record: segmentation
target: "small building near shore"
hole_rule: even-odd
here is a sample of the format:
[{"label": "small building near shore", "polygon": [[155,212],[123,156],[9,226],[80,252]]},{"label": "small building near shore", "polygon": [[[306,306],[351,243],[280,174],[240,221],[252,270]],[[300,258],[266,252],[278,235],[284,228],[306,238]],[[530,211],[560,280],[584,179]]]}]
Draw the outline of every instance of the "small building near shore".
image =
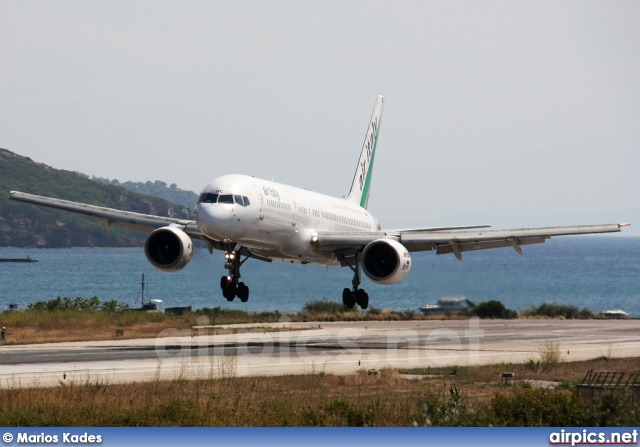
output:
[{"label": "small building near shore", "polygon": [[438,300],[437,304],[427,304],[421,307],[420,310],[424,315],[440,315],[446,312],[454,312],[462,310],[469,309],[476,307],[476,303],[465,297],[455,297],[451,298],[443,297]]},{"label": "small building near shore", "polygon": [[626,311],[619,309],[612,309],[610,310],[606,310],[602,311],[600,315],[601,315],[608,319],[629,319],[630,317]]}]

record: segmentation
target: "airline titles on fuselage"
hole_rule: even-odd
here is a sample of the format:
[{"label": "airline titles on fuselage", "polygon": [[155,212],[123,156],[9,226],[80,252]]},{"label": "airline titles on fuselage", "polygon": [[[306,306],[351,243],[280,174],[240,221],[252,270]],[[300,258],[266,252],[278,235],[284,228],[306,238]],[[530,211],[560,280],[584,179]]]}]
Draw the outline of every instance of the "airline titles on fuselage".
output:
[{"label": "airline titles on fuselage", "polygon": [[365,147],[365,151],[364,155],[367,157],[361,162],[359,180],[360,188],[362,192],[365,185],[367,169],[372,156],[374,145],[375,147],[375,139],[377,127],[377,116],[372,120]]},{"label": "airline titles on fuselage", "polygon": [[263,191],[266,197],[267,196],[268,196],[276,198],[279,200],[280,200],[280,196],[277,190],[271,187],[263,187]]}]

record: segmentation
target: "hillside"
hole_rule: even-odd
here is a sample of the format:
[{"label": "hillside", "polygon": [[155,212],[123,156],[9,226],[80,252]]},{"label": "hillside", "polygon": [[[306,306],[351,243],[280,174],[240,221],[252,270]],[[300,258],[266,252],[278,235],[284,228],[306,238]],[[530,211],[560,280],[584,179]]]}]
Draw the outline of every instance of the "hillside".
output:
[{"label": "hillside", "polygon": [[193,218],[188,208],[174,204],[162,199],[129,191],[123,188],[94,181],[72,172],[53,168],[16,154],[5,149],[0,149],[0,247],[47,247],[51,248],[76,246],[87,247],[122,247],[143,245],[147,235],[146,233],[114,226],[109,233],[103,223],[78,215],[8,200],[9,192],[14,190],[142,213],[185,218]]},{"label": "hillside", "polygon": [[[149,181],[145,182],[135,182],[131,181],[121,182],[116,179],[101,178],[93,176],[91,179],[102,183],[121,187],[130,191],[162,198],[172,203],[181,205],[192,209],[198,198],[198,194],[192,191],[182,190],[174,183],[170,185],[162,181],[157,180],[153,182]],[[89,178],[90,177],[80,173],[79,175]]]}]

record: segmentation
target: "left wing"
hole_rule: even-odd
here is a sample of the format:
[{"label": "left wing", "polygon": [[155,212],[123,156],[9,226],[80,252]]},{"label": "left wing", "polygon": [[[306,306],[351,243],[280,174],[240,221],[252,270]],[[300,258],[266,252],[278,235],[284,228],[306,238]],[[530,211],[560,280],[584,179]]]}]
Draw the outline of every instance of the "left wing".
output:
[{"label": "left wing", "polygon": [[313,243],[321,251],[358,251],[371,242],[378,239],[392,239],[399,242],[412,252],[435,250],[437,254],[454,253],[457,259],[462,260],[462,252],[505,247],[513,247],[518,253],[522,253],[521,246],[544,242],[552,236],[588,234],[619,232],[621,228],[630,224],[617,224],[589,225],[520,229],[465,231],[457,231],[434,229],[416,229],[381,231],[364,233],[334,232],[326,233],[319,232]]},{"label": "left wing", "polygon": [[86,215],[88,217],[104,221],[109,230],[112,224],[143,231],[150,232],[158,228],[170,225],[178,225],[192,238],[208,240],[196,225],[195,221],[159,216],[143,214],[64,200],[52,198],[15,191],[11,191],[10,195],[10,199]]}]

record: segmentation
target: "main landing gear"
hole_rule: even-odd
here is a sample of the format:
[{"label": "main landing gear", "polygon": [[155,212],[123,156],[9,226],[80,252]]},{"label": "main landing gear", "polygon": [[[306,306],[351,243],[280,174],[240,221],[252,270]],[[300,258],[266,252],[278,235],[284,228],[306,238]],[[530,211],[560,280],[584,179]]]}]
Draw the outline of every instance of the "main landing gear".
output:
[{"label": "main landing gear", "polygon": [[358,289],[361,281],[361,271],[360,256],[359,253],[356,257],[356,267],[348,266],[354,271],[354,277],[352,281],[352,289],[346,288],[343,289],[342,297],[344,306],[351,309],[357,304],[364,310],[368,308],[369,301],[369,297],[364,289]]},{"label": "main landing gear", "polygon": [[240,262],[240,256],[233,250],[228,250],[225,254],[226,261],[225,266],[229,271],[228,275],[221,277],[220,287],[221,287],[223,295],[229,302],[233,301],[236,296],[243,302],[247,302],[249,297],[249,288],[243,282],[239,282],[240,274],[240,267],[249,257]]}]

